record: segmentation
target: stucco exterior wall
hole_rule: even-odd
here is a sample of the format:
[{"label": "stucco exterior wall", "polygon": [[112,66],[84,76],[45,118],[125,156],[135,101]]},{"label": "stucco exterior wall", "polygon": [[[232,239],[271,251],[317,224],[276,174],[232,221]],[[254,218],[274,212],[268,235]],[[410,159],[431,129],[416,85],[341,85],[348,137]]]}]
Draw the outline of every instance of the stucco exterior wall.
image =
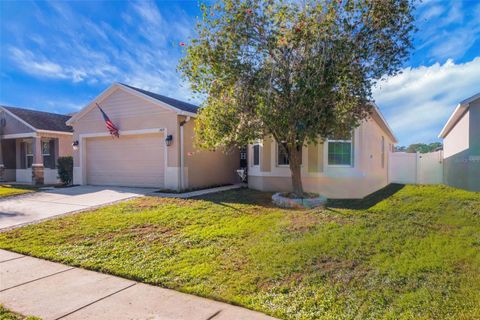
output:
[{"label": "stucco exterior wall", "polygon": [[[375,119],[371,118],[354,130],[353,139],[353,166],[336,166],[328,164],[328,142],[303,147],[302,154],[302,166],[301,170],[303,186],[305,191],[319,193],[330,198],[362,198],[388,184],[388,153],[394,143],[385,130],[379,125]],[[253,166],[252,156],[253,158],[252,146],[249,146],[249,188],[266,191],[291,191],[291,174],[288,166],[278,166],[277,161],[277,144],[274,142],[269,145],[260,144],[260,158],[265,152],[270,153],[271,171],[262,171],[260,166]],[[382,168],[382,135],[384,139],[384,162]]]},{"label": "stucco exterior wall", "polygon": [[240,165],[240,158],[238,150],[226,153],[221,150],[213,151],[209,151],[201,149],[195,146],[195,120],[193,118],[184,125],[184,146],[185,168],[185,181],[187,188],[196,188],[208,186],[235,183],[241,182],[236,172]]},{"label": "stucco exterior wall", "polygon": [[480,98],[472,103],[467,111],[444,138],[444,180],[447,185],[463,189],[474,191],[480,191]]},{"label": "stucco exterior wall", "polygon": [[56,150],[56,154],[60,157],[68,156],[72,156],[73,154],[72,142],[73,140],[73,135],[65,134],[43,133],[39,137],[46,138],[50,138],[57,139],[58,145],[58,150]]},{"label": "stucco exterior wall", "polygon": [[468,110],[451,130],[444,139],[444,157],[447,158],[453,156],[469,149],[470,145],[470,110]]},{"label": "stucco exterior wall", "polygon": [[[163,134],[159,136],[159,143],[164,143],[166,135],[173,135],[173,141],[172,145],[168,147],[166,153],[167,162],[165,175],[167,180],[166,187],[175,188],[178,184],[179,160],[179,143],[178,118],[177,113],[167,107],[163,107],[146,99],[140,97],[126,92],[118,88],[98,102],[104,111],[120,131],[125,131],[155,129],[159,128],[164,129]],[[82,145],[85,141],[81,140],[82,135],[103,134],[108,133],[103,117],[99,110],[95,107],[75,121],[72,125],[74,129],[74,134],[73,141],[78,140],[80,144],[79,150],[74,151],[74,181],[81,181],[85,180],[85,172],[81,171],[80,157]]]},{"label": "stucco exterior wall", "polygon": [[[159,143],[164,144],[166,135],[173,135],[173,143],[169,146],[165,146],[166,153],[165,184],[165,189],[176,189],[180,187],[181,178],[180,169],[181,165],[180,154],[180,123],[187,118],[178,114],[167,106],[163,107],[144,98],[117,88],[99,102],[100,106],[119,129],[122,136],[122,131],[141,131],[162,128],[164,134],[159,136]],[[239,153],[235,152],[226,155],[220,151],[207,151],[196,148],[194,144],[194,117],[184,124],[184,188],[194,188],[238,182],[236,171],[239,166]],[[82,163],[86,163],[85,153],[82,149],[82,145],[86,145],[90,135],[97,134],[105,134],[107,130],[102,116],[98,108],[94,108],[80,117],[73,123],[74,133],[73,140],[78,140],[80,144],[78,151],[74,152],[74,181],[86,181],[85,167]],[[135,167],[136,172],[143,169]],[[114,161],[122,161],[121,158]]]},{"label": "stucco exterior wall", "polygon": [[[118,89],[99,103],[104,111],[120,131],[152,129],[155,128],[165,128],[168,134],[174,135],[173,143],[168,149],[168,155],[167,166],[178,166],[178,145],[179,141],[178,136],[178,123],[177,114],[173,111],[155,104],[151,102],[128,93],[122,90]],[[98,108],[94,108],[73,124],[74,132],[74,140],[79,140],[79,135],[83,134],[102,133],[107,132],[104,120]],[[79,152],[74,152],[74,165],[79,167]]]}]

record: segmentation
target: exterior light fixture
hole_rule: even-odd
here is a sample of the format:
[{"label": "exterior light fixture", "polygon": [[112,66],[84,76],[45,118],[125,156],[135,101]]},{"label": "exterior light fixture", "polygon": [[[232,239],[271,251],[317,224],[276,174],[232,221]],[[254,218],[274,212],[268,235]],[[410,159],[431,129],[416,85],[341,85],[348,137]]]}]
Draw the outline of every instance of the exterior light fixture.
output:
[{"label": "exterior light fixture", "polygon": [[173,136],[170,134],[169,136],[168,134],[165,140],[165,142],[167,146],[171,146],[173,142]]},{"label": "exterior light fixture", "polygon": [[75,141],[73,141],[72,146],[74,151],[77,151],[79,147],[79,141],[77,140]]}]

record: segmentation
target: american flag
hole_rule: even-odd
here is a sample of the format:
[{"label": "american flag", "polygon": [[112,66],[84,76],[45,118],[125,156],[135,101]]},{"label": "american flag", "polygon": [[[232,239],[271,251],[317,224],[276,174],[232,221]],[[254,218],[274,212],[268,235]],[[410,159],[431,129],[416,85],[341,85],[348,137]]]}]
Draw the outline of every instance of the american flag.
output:
[{"label": "american flag", "polygon": [[112,136],[119,138],[119,132],[117,128],[109,118],[99,105],[97,102],[96,104],[102,114],[103,117],[107,128]]}]

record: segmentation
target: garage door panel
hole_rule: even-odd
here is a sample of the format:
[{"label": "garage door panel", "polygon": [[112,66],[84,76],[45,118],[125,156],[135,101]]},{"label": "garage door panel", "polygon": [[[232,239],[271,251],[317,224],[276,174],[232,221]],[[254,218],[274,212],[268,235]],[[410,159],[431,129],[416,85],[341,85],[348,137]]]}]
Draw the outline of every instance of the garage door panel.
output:
[{"label": "garage door panel", "polygon": [[133,186],[152,187],[163,187],[164,183],[164,143],[163,134],[150,134],[144,135],[121,136],[118,140],[110,137],[93,138],[87,139],[86,145],[87,153],[86,158],[87,170],[87,184],[99,185]]}]

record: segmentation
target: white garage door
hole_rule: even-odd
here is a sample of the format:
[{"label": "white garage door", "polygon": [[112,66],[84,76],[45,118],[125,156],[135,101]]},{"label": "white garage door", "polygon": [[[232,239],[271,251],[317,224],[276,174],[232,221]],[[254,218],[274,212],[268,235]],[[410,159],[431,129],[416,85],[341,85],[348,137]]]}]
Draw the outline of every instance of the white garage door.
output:
[{"label": "white garage door", "polygon": [[162,188],[164,185],[164,143],[163,134],[144,134],[140,135],[125,135],[118,138],[106,137],[90,138],[86,140],[86,169],[87,183],[93,185],[135,186],[142,187],[157,187]]}]

